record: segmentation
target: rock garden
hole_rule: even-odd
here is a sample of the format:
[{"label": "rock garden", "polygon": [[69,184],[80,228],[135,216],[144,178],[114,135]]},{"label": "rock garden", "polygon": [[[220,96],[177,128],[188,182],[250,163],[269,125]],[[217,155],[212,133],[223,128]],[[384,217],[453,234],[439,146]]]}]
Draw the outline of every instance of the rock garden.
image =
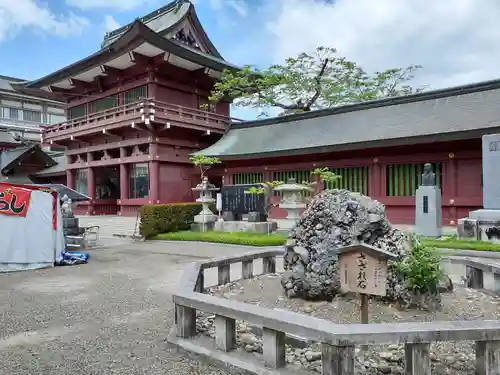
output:
[{"label": "rock garden", "polygon": [[[370,297],[368,305],[369,323],[396,322],[418,322],[460,320],[497,320],[499,313],[498,304],[500,300],[475,290],[471,290],[459,285],[453,286],[440,267],[440,259],[432,248],[428,248],[406,233],[392,227],[386,216],[383,205],[363,195],[342,190],[327,190],[316,196],[303,214],[295,229],[291,231],[286,243],[283,257],[284,271],[276,274],[265,275],[207,289],[206,293],[268,308],[288,310],[341,324],[360,323],[360,298],[355,294],[347,293],[341,289],[338,248],[362,242],[395,254],[396,258],[388,263],[386,293],[384,297]],[[431,347],[432,372],[438,374],[473,374],[475,366],[474,342],[434,342]],[[356,347],[356,370],[363,374],[404,374],[404,349],[402,345]],[[286,362],[291,366],[321,373],[321,350],[317,344],[301,338],[294,338],[288,341],[286,352]],[[244,322],[237,322],[237,343],[243,350],[253,353],[262,352],[261,329]],[[214,316],[206,313],[197,313],[197,331],[212,338],[215,334]]]}]

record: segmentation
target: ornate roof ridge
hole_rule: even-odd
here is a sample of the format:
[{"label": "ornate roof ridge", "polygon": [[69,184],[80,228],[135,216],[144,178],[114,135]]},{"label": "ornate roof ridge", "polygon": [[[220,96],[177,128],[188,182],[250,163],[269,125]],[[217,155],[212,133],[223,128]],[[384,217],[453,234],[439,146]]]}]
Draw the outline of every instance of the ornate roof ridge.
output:
[{"label": "ornate roof ridge", "polygon": [[110,32],[106,32],[103,42],[103,44],[108,40],[112,38],[125,32],[137,21],[139,21],[144,24],[150,21],[155,18],[163,15],[172,11],[180,10],[180,6],[184,3],[188,3],[191,4],[190,0],[174,0],[166,5],[149,13],[142,17],[138,17],[134,20],[123,26]]}]

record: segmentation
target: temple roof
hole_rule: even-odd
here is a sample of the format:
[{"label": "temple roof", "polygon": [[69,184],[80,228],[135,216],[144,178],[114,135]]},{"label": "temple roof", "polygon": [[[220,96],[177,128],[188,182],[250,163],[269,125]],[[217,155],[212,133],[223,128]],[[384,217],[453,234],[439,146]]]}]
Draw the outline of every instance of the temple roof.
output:
[{"label": "temple roof", "polygon": [[[237,67],[223,60],[213,46],[206,41],[200,40],[200,44],[193,39],[186,40],[186,33],[190,36],[190,23],[186,32],[181,29],[183,37],[165,37],[157,33],[137,19],[131,24],[110,34],[104,48],[93,54],[81,60],[37,80],[12,85],[16,88],[52,90],[52,88],[63,89],[70,89],[78,85],[78,82],[93,82],[96,77],[109,75],[114,71],[126,69],[136,64],[139,57],[151,58],[161,56],[168,63],[191,71],[205,69],[207,74],[216,76],[223,70],[227,68],[237,69]],[[184,10],[183,23],[188,15],[196,19],[193,5],[188,2],[181,2],[181,7],[177,14],[181,14],[183,9],[187,7],[188,11]],[[166,29],[167,31],[182,26],[177,23]],[[198,35],[207,35],[198,31],[196,38],[205,39]],[[171,14],[172,10],[165,14]],[[205,44],[207,49],[203,51]]]},{"label": "temple roof", "polygon": [[[221,59],[223,58],[211,42],[203,28],[198,18],[193,4],[188,0],[176,0],[138,19],[142,23],[161,36],[167,38],[174,37],[170,34],[184,21],[190,21],[197,35],[201,41],[207,48],[207,52]],[[101,47],[105,48],[122,36],[133,24],[133,22],[110,32],[105,34]]]},{"label": "temple roof", "polygon": [[441,141],[477,138],[486,133],[500,132],[500,79],[463,86],[380,100],[257,121],[233,123],[227,133],[214,145],[196,153],[226,159],[242,159],[330,152],[434,142]]},{"label": "temple roof", "polygon": [[37,90],[28,90],[24,88],[24,83],[28,82],[27,80],[18,78],[0,75],[0,95],[6,95],[10,97],[18,97],[29,100],[34,101],[39,101],[50,102],[56,105],[61,105],[62,103],[58,102],[56,97],[55,97],[50,93]]},{"label": "temple roof", "polygon": [[57,156],[51,156],[52,158],[57,164],[50,167],[44,169],[33,174],[33,175],[38,177],[49,176],[64,174],[65,174],[67,165],[67,159],[65,155],[59,155]]},{"label": "temple roof", "polygon": [[30,160],[35,162],[42,169],[56,165],[56,163],[48,154],[44,152],[38,144],[30,145],[19,147],[0,153],[0,175],[6,176],[12,174],[10,173],[18,167],[22,168],[24,162]]},{"label": "temple roof", "polygon": [[11,84],[13,83],[17,83],[24,82],[27,81],[22,79],[12,77],[4,76],[0,75],[0,91],[16,92],[15,91],[15,90]]}]

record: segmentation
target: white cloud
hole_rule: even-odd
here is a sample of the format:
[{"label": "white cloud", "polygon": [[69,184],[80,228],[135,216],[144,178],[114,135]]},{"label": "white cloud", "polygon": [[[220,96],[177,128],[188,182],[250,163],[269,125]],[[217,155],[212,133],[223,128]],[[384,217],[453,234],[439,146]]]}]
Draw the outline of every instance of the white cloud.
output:
[{"label": "white cloud", "polygon": [[120,11],[129,11],[144,5],[151,3],[156,0],[66,0],[66,3],[71,6],[84,10],[99,9],[108,9]]},{"label": "white cloud", "polygon": [[104,24],[105,30],[106,32],[110,32],[117,29],[121,26],[118,22],[114,17],[110,15],[106,15],[105,17]]},{"label": "white cloud", "polygon": [[287,57],[294,56],[303,51],[311,51],[319,45],[338,48],[339,54],[357,62],[368,70],[378,70],[415,64],[424,65],[423,69],[418,75],[416,84],[429,84],[431,88],[437,88],[496,78],[500,78],[500,21],[500,3],[496,0],[483,0],[479,5],[477,0],[356,0],[337,0],[332,4],[314,0],[275,0],[267,4],[256,19],[265,19],[267,31],[264,39],[255,42],[262,47],[264,43],[274,62],[281,62]]},{"label": "white cloud", "polygon": [[22,31],[28,29],[35,32],[41,32],[64,37],[81,33],[90,23],[86,18],[78,16],[71,12],[63,15],[56,15],[47,7],[35,0],[0,0],[0,42],[8,38],[13,37]]},{"label": "white cloud", "polygon": [[[241,17],[246,17],[248,14],[248,0],[208,0],[208,3],[211,8],[216,11],[220,11],[226,9],[234,11]],[[194,3],[197,4],[199,3]]]}]

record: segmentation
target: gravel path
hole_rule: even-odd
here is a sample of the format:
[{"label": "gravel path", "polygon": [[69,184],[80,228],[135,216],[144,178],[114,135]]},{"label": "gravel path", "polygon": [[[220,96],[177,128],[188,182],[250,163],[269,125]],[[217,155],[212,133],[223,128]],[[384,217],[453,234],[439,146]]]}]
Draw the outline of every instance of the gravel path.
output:
[{"label": "gravel path", "polygon": [[[248,280],[243,280],[223,286],[210,288],[209,293],[222,297],[259,305],[263,307],[289,310],[340,323],[360,323],[359,302],[355,297],[338,297],[332,303],[322,302],[307,302],[297,299],[289,299],[283,296],[279,275],[264,275]],[[370,299],[369,310],[370,322],[438,321],[443,320],[494,320],[500,317],[500,299],[467,288],[455,286],[454,293],[443,294],[443,306],[441,311],[431,313],[417,310],[399,311],[393,306]],[[431,344],[433,367],[433,374],[474,374],[474,342],[461,342],[446,342]],[[358,372],[373,374],[399,374],[403,372],[403,362],[404,354],[403,347],[398,345],[373,346],[366,352],[358,352]],[[306,349],[287,348],[287,362],[293,365],[298,365],[319,372],[321,367],[319,348],[314,345]],[[245,322],[239,322],[240,340],[247,351],[258,352],[262,350],[260,341],[256,339]],[[201,315],[198,324],[201,331],[211,335],[213,332],[211,316]]]},{"label": "gravel path", "polygon": [[[183,264],[197,259],[196,254],[203,257],[205,249],[209,259],[218,251],[215,247],[172,244],[131,244],[124,242],[117,247],[92,251],[90,264],[0,275],[0,364],[0,374],[11,375],[35,374],[52,375],[92,375],[129,374],[154,375],[158,374],[197,375],[233,374],[188,358],[167,343],[166,338],[173,322],[173,305],[171,301],[171,292],[181,277]],[[223,249],[221,256],[226,252],[244,252],[248,249]],[[191,256],[170,255],[175,253],[186,253]]]}]

